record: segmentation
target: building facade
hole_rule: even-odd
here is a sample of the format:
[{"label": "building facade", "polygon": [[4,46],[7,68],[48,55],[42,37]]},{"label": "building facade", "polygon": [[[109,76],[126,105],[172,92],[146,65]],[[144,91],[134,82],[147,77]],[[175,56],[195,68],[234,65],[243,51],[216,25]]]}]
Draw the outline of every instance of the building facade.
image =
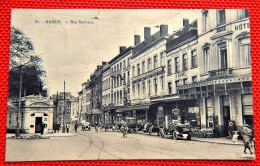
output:
[{"label": "building facade", "polygon": [[[171,123],[179,122],[191,124],[194,128],[205,129],[213,129],[223,136],[227,135],[228,128],[232,125],[238,130],[246,123],[253,127],[253,113],[252,90],[250,42],[250,32],[249,15],[248,10],[238,9],[212,9],[208,10],[202,10],[198,19],[190,23],[188,19],[183,19],[183,27],[169,35],[167,25],[160,25],[160,30],[152,35],[149,27],[144,27],[144,41],[140,42],[140,36],[135,34],[135,43],[133,47],[120,47],[120,54],[111,60],[107,68],[99,67],[91,77],[90,90],[91,88],[91,109],[100,108],[100,103],[94,101],[100,101],[104,112],[104,123],[120,123],[123,119],[128,117],[135,118],[139,124],[148,122],[158,126],[167,125]],[[97,96],[100,96],[100,90],[97,86],[102,87],[102,100]]]},{"label": "building facade", "polygon": [[113,118],[113,123],[121,123],[121,122],[125,116],[125,112],[119,109],[131,104],[130,103],[130,58],[132,55],[132,47],[130,47],[126,48],[125,46],[121,46],[119,49],[119,54],[109,62],[110,66],[110,75],[111,83],[110,87],[111,91],[110,97],[111,95],[111,105],[110,109],[111,115]]},{"label": "building facade", "polygon": [[[41,131],[41,124],[43,123],[45,124],[44,133],[52,133],[53,131],[53,115],[54,109],[53,100],[49,99],[50,98],[43,97],[40,95],[35,96],[33,95],[29,95],[31,96],[26,96],[21,98],[21,114],[20,125],[21,129],[23,129],[25,133],[40,133]],[[17,116],[18,102],[9,102],[7,121],[8,122],[7,126],[7,129],[13,129],[17,128]]]}]

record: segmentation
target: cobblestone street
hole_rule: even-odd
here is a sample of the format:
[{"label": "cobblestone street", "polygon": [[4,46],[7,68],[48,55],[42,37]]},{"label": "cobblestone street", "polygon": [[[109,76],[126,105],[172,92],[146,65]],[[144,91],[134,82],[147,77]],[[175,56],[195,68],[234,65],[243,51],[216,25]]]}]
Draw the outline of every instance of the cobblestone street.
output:
[{"label": "cobblestone street", "polygon": [[7,139],[6,146],[6,161],[15,161],[64,160],[95,160],[118,159],[218,159],[222,160],[227,159],[253,159],[255,155],[245,154],[243,152],[243,146],[239,145],[228,145],[195,141],[164,139],[157,136],[152,136],[141,134],[128,134],[128,138],[123,138],[121,132],[103,132],[95,133],[93,129],[92,131],[79,132],[75,136],[63,137],[50,137],[50,139],[31,140],[13,139]]}]

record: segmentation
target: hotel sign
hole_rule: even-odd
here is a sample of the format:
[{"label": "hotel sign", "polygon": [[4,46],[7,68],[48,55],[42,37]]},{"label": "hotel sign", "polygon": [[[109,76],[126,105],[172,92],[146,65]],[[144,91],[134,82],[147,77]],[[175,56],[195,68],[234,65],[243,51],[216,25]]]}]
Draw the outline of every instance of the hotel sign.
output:
[{"label": "hotel sign", "polygon": [[235,24],[234,26],[234,30],[237,31],[248,29],[250,28],[250,26],[249,22],[245,22],[243,23]]}]

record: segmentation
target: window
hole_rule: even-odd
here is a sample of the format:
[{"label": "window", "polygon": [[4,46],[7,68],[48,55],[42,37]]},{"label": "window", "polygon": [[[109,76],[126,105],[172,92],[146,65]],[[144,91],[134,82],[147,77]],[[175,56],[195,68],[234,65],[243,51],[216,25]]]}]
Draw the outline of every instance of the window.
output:
[{"label": "window", "polygon": [[130,58],[128,58],[127,63],[128,66],[130,66]]},{"label": "window", "polygon": [[136,76],[135,75],[135,66],[133,66],[132,69],[132,77]]},{"label": "window", "polygon": [[127,75],[127,81],[129,84],[130,80],[130,72],[128,70]]},{"label": "window", "polygon": [[123,64],[123,68],[126,68],[126,64],[124,59]]},{"label": "window", "polygon": [[132,87],[132,91],[134,97],[135,95],[135,85],[133,83]]},{"label": "window", "polygon": [[161,89],[164,90],[164,76],[162,76],[161,79]]},{"label": "window", "polygon": [[148,96],[150,96],[151,88],[151,84],[149,79],[148,81]]},{"label": "window", "polygon": [[179,67],[180,69],[179,62],[179,57],[176,57],[175,60],[175,71],[176,73],[180,72],[180,70]]},{"label": "window", "polygon": [[240,66],[250,66],[251,64],[251,54],[250,39],[249,37],[245,37],[247,38],[242,38],[238,40],[239,48],[240,64]]},{"label": "window", "polygon": [[154,79],[154,94],[157,95],[157,79]]},{"label": "window", "polygon": [[172,73],[172,67],[171,60],[168,60],[167,64],[168,70],[168,75],[171,75]]},{"label": "window", "polygon": [[204,73],[208,72],[209,68],[209,47],[207,47],[203,49],[203,59],[204,69]]},{"label": "window", "polygon": [[225,13],[225,9],[219,9],[221,10],[217,10],[217,25],[222,25],[226,23],[226,20],[225,16],[226,18]]},{"label": "window", "polygon": [[119,69],[119,64],[117,64],[117,72]]},{"label": "window", "polygon": [[197,66],[197,54],[196,50],[192,50],[194,51],[191,51],[191,64],[192,68],[198,67]]},{"label": "window", "polygon": [[152,65],[151,62],[151,58],[149,58],[147,62],[148,66],[147,64],[147,72],[150,71],[152,66],[150,65]]},{"label": "window", "polygon": [[122,68],[122,63],[120,63],[120,71]]},{"label": "window", "polygon": [[119,85],[121,78],[120,80],[119,76],[117,76],[117,87],[119,87]]},{"label": "window", "polygon": [[114,72],[116,72],[116,66],[114,66]]},{"label": "window", "polygon": [[177,91],[179,84],[179,80],[177,80],[176,82],[175,80],[175,85],[176,91]]},{"label": "window", "polygon": [[183,79],[183,85],[186,85],[187,83],[187,78]]},{"label": "window", "polygon": [[202,22],[203,20],[203,32],[205,32],[209,29],[207,28],[208,24],[208,10],[205,10],[202,14],[203,18]]},{"label": "window", "polygon": [[154,56],[154,68],[155,70],[158,66],[158,61],[157,56],[158,55]]},{"label": "window", "polygon": [[113,68],[111,68],[111,73],[113,73]]},{"label": "window", "polygon": [[239,19],[249,18],[249,13],[248,9],[238,9],[238,16],[237,14],[238,18]]},{"label": "window", "polygon": [[144,97],[146,92],[145,82],[142,82],[142,86],[143,90],[142,89],[143,92]]},{"label": "window", "polygon": [[187,58],[187,54],[183,54],[183,71],[186,71],[188,69]]},{"label": "window", "polygon": [[218,44],[218,52],[220,60],[220,69],[224,69],[228,68],[227,52],[227,49],[226,42],[225,42]]},{"label": "window", "polygon": [[165,64],[165,58],[164,53],[163,51],[160,55],[160,66],[164,66]]},{"label": "window", "polygon": [[172,82],[168,82],[168,94],[172,94]]},{"label": "window", "polygon": [[192,83],[196,83],[197,81],[197,76],[193,76],[192,79]]},{"label": "window", "polygon": [[142,73],[145,73],[145,61],[143,61],[142,64]]},{"label": "window", "polygon": [[137,64],[137,76],[141,75],[140,74],[140,64]]},{"label": "window", "polygon": [[123,76],[123,81],[125,85],[126,82],[126,73],[124,73]]},{"label": "window", "polygon": [[140,94],[140,84],[137,84],[137,88],[138,94],[137,92],[139,98]]}]

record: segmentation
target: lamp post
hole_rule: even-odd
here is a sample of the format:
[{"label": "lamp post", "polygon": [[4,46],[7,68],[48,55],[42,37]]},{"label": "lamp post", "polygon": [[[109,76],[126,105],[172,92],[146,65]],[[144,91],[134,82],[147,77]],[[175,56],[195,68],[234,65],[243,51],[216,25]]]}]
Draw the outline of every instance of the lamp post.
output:
[{"label": "lamp post", "polygon": [[17,122],[16,137],[18,137],[20,133],[19,132],[20,128],[22,127],[21,118],[21,104],[22,88],[22,84],[23,80],[22,71],[23,65],[27,64],[27,63],[31,60],[26,57],[23,57],[24,58],[19,60],[20,67],[19,65],[20,70],[19,68],[20,72],[19,85],[19,92],[18,105],[17,118]]}]

